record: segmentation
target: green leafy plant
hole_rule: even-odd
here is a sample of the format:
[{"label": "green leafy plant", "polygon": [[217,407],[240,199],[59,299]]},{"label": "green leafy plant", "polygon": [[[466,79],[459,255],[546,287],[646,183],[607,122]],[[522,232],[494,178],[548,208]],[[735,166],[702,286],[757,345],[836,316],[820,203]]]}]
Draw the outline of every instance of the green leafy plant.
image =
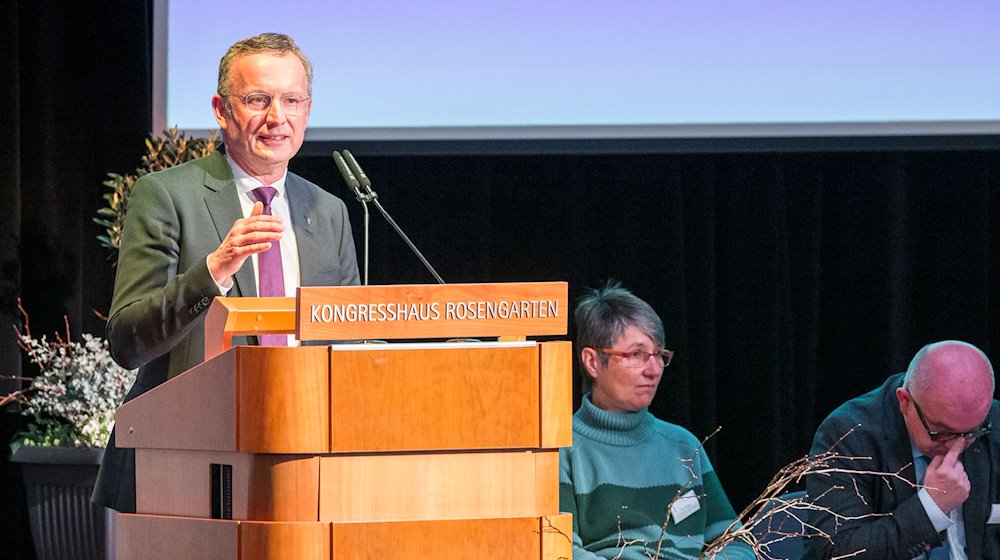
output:
[{"label": "green leafy plant", "polygon": [[133,173],[125,175],[114,173],[108,173],[109,179],[102,183],[112,190],[103,196],[108,206],[98,209],[94,222],[105,228],[105,232],[97,236],[102,246],[117,251],[120,245],[122,229],[127,212],[129,195],[136,181],[145,174],[166,169],[183,162],[206,156],[214,152],[219,144],[216,131],[206,138],[189,138],[176,128],[170,128],[157,137],[152,135],[145,140],[146,152],[142,157],[141,164]]},{"label": "green leafy plant", "polygon": [[27,314],[18,303],[24,318],[24,332],[15,327],[18,343],[38,370],[27,387],[13,392],[0,399],[0,404],[21,403],[21,414],[29,418],[27,429],[16,435],[10,446],[13,452],[23,445],[78,447],[101,447],[106,444],[114,423],[114,411],[135,379],[137,370],[128,370],[115,363],[111,357],[107,340],[84,333],[79,341],[71,341],[67,321],[65,339],[56,332],[53,341],[44,336],[36,338],[31,333]]}]

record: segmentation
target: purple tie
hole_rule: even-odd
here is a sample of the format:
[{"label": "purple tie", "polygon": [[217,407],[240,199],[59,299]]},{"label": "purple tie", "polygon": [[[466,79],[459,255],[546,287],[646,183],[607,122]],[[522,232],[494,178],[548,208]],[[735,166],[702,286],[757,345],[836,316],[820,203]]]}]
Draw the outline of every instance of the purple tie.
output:
[{"label": "purple tie", "polygon": [[[285,297],[283,270],[280,243],[272,242],[271,247],[258,255],[259,283],[259,295],[263,297]],[[249,193],[251,200],[263,202],[263,214],[272,215],[271,201],[278,191],[274,188],[269,186],[263,186],[253,190]],[[287,346],[287,335],[259,335],[260,345],[265,346]]]}]

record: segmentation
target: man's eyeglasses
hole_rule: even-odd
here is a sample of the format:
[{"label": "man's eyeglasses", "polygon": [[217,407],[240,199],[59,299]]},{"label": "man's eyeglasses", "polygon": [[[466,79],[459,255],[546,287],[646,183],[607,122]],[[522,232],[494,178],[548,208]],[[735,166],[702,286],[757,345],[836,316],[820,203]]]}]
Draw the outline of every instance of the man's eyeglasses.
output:
[{"label": "man's eyeglasses", "polygon": [[921,409],[911,394],[910,399],[913,404],[919,418],[928,435],[932,441],[948,441],[959,437],[969,439],[978,438],[991,433],[991,420],[988,415],[981,426],[972,431],[963,433],[951,432],[939,432],[930,429]]},{"label": "man's eyeglasses", "polygon": [[[258,92],[254,92],[243,96],[232,94],[225,94],[240,99],[249,110],[255,113],[264,113],[269,110],[273,102],[274,97],[269,94]],[[281,107],[286,115],[291,116],[296,116],[303,112],[307,106],[310,97],[297,97],[289,95],[279,97]]]},{"label": "man's eyeglasses", "polygon": [[624,366],[628,368],[643,368],[650,358],[653,358],[659,367],[665,367],[669,365],[674,355],[673,351],[664,349],[658,352],[646,352],[641,350],[627,351],[617,351],[609,348],[599,349],[604,354],[621,358]]}]

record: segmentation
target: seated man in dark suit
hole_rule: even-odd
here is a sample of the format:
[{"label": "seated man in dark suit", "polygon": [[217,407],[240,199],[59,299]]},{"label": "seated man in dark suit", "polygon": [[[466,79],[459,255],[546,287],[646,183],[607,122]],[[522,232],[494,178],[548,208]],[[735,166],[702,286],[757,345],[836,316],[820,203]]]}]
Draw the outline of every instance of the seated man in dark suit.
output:
[{"label": "seated man in dark suit", "polygon": [[[235,43],[220,61],[217,93],[211,102],[224,139],[225,154],[218,153],[139,178],[131,194],[122,237],[116,283],[107,330],[112,355],[122,366],[139,369],[137,380],[125,399],[130,400],[204,360],[204,314],[215,296],[292,296],[298,285],[347,285],[359,283],[354,243],[344,202],[288,170],[288,163],[301,147],[311,107],[312,70],[309,61],[289,36],[267,32]],[[129,449],[116,449],[112,433],[92,500],[122,512],[136,511],[134,452]],[[290,344],[288,337],[279,336],[271,340],[240,340],[235,343]]]},{"label": "seated man in dark suit", "polygon": [[809,539],[806,558],[820,559],[839,558],[889,560],[949,558],[953,560],[1000,559],[1000,441],[990,433],[993,422],[1000,421],[1000,403],[994,399],[994,375],[989,359],[978,348],[960,341],[943,341],[923,347],[914,357],[905,373],[894,374],[879,388],[839,406],[822,424],[815,437],[811,453],[833,452],[842,457],[831,462],[834,472],[809,475],[807,482],[808,494],[816,507],[809,521],[820,533]]}]

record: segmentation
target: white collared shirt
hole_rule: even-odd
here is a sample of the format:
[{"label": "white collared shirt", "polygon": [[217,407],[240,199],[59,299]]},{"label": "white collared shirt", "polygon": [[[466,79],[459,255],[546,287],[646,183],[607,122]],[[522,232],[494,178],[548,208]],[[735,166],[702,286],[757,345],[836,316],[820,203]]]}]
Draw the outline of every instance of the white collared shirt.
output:
[{"label": "white collared shirt", "polygon": [[[962,515],[963,509],[961,505],[956,508],[951,515],[943,513],[925,487],[920,487],[917,493],[919,499],[932,524],[937,532],[947,531],[953,525],[957,526],[952,530],[957,531],[958,541],[964,548],[966,542],[964,522]],[[913,463],[918,484],[922,484],[926,469],[924,462],[924,456],[911,441],[911,451],[913,455]]]},{"label": "white collared shirt", "polygon": [[[296,289],[300,284],[299,258],[288,198],[285,186],[287,175],[287,169],[281,178],[268,186],[275,188],[277,193],[270,203],[272,214],[282,218],[285,227],[280,243],[285,292],[285,296],[290,297],[294,296]],[[250,192],[255,189],[264,185],[245,171],[227,154],[226,157],[232,172],[238,193],[242,211],[244,218],[249,217],[255,201],[250,198]],[[258,255],[254,253],[251,257],[255,278],[257,293],[259,293],[259,274]],[[297,345],[293,336],[289,336],[289,345]]]}]

